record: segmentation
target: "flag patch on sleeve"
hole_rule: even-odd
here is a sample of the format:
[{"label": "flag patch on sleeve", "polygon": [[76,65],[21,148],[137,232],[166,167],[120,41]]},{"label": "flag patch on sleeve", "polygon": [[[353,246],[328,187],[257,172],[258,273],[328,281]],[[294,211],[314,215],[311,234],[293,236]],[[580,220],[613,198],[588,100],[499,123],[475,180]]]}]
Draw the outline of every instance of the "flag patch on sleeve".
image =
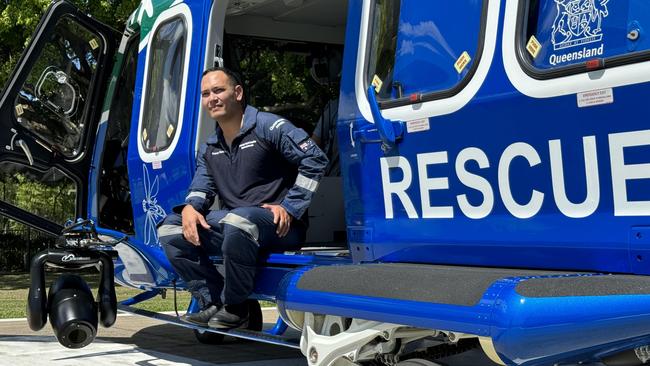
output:
[{"label": "flag patch on sleeve", "polygon": [[299,148],[304,152],[308,151],[311,148],[316,145],[315,144],[314,141],[310,138],[307,139],[303,141],[304,142],[299,143]]}]

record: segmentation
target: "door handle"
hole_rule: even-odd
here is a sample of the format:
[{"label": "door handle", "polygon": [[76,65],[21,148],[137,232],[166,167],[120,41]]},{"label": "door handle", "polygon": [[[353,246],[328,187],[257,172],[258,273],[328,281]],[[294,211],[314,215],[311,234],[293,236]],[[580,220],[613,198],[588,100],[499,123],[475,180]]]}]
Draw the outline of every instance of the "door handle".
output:
[{"label": "door handle", "polygon": [[404,122],[387,119],[383,117],[380,111],[378,103],[376,98],[374,86],[369,85],[367,95],[371,111],[378,134],[382,144],[382,150],[387,151],[393,148],[402,137],[404,132]]},{"label": "door handle", "polygon": [[17,144],[16,145],[22,149],[26,156],[29,162],[30,166],[33,166],[34,160],[33,162],[33,157],[29,148],[25,141],[21,139],[18,139],[15,143]]}]

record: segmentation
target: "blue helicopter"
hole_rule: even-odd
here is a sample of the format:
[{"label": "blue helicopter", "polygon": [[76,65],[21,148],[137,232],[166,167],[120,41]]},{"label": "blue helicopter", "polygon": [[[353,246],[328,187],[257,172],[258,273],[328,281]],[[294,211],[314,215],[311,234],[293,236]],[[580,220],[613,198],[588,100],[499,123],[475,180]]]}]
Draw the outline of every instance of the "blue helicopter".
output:
[{"label": "blue helicopter", "polygon": [[[440,355],[480,348],[495,365],[641,365],[650,360],[650,151],[647,99],[650,86],[650,2],[642,0],[213,0],[143,0],[120,35],[64,1],[53,2],[0,97],[0,120],[5,129],[0,166],[70,181],[75,187],[77,221],[62,226],[6,202],[0,202],[1,213],[61,237],[58,248],[39,253],[32,261],[28,316],[31,329],[40,330],[49,319],[61,344],[74,348],[89,345],[97,334],[97,323],[111,327],[119,309],[193,328],[200,342],[218,342],[226,335],[299,348],[311,365],[433,365]],[[137,310],[131,305],[185,286],[169,264],[159,244],[156,227],[175,204],[183,201],[194,171],[196,150],[215,128],[200,106],[199,78],[204,69],[220,64],[243,72],[250,63],[261,62],[260,49],[303,59],[314,79],[338,79],[332,135],[337,139],[341,174],[324,180],[310,210],[311,228],[302,251],[267,254],[260,263],[249,328],[219,331],[181,323],[176,317]],[[261,82],[249,87],[258,108],[282,114],[310,133],[325,103],[292,103],[287,100],[270,100]],[[97,267],[103,275],[96,299],[80,276],[61,275],[46,294],[44,267],[70,269]],[[273,329],[262,331],[258,300],[276,301],[281,318]],[[142,289],[142,294],[117,304],[113,282]],[[338,53],[343,55],[341,74],[329,70]],[[301,332],[299,342],[284,335],[288,326]],[[245,77],[255,83],[261,75]],[[188,312],[199,310],[191,303]]]}]

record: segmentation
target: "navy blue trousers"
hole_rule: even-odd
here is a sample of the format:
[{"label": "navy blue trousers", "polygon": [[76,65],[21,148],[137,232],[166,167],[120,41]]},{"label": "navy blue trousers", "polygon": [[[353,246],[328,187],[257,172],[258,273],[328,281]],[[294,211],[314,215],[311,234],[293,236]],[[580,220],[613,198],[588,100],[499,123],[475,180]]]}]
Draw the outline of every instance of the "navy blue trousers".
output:
[{"label": "navy blue trousers", "polygon": [[[253,291],[258,259],[261,253],[276,252],[298,249],[305,238],[306,226],[299,220],[293,220],[288,234],[280,239],[276,233],[277,225],[273,223],[273,215],[271,211],[260,207],[244,207],[231,210],[210,211],[205,217],[211,229],[198,228],[201,246],[195,246],[182,236],[182,217],[178,214],[174,213],[167,216],[158,229],[159,239],[173,268],[186,283],[188,287],[203,309],[212,304],[239,304],[245,301]],[[224,274],[218,272],[210,258],[212,256],[223,256]]]}]

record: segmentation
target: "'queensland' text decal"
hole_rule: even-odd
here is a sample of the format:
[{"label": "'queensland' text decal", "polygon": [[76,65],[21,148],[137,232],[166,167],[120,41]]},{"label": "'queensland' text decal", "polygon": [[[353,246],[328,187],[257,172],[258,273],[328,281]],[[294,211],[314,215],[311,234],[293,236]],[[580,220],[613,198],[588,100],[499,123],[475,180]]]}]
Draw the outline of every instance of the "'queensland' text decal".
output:
[{"label": "'queensland' text decal", "polygon": [[549,56],[549,64],[554,66],[563,63],[602,56],[604,52],[602,25],[603,19],[610,15],[606,4],[611,0],[554,0],[556,4],[557,14],[554,20],[551,41],[555,52]]}]

